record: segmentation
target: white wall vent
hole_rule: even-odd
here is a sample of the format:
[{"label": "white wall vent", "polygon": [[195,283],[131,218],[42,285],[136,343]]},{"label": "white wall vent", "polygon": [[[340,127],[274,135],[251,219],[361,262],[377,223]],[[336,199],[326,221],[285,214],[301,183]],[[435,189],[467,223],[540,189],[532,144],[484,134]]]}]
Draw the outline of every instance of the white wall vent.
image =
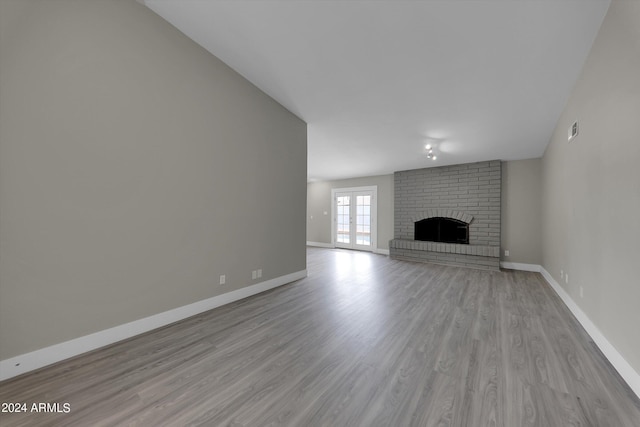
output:
[{"label": "white wall vent", "polygon": [[569,127],[568,132],[568,140],[569,142],[576,138],[579,132],[578,121],[576,121]]}]

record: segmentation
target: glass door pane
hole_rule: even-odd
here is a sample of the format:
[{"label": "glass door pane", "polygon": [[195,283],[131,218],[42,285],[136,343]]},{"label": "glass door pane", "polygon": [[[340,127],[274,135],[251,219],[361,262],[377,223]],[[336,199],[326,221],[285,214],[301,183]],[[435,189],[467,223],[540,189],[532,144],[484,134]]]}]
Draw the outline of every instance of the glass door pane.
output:
[{"label": "glass door pane", "polygon": [[350,244],[351,242],[350,212],[351,208],[351,197],[347,195],[338,195],[336,202],[337,209],[336,216],[336,242],[343,244]]},{"label": "glass door pane", "polygon": [[356,223],[355,244],[363,246],[371,246],[371,195],[367,194],[356,195]]}]

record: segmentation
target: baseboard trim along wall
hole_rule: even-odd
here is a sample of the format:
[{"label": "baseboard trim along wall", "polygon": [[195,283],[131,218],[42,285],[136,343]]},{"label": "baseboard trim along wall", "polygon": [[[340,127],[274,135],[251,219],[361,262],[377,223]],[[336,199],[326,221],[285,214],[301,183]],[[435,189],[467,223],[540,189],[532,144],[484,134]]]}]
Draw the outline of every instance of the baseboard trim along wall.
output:
[{"label": "baseboard trim along wall", "polygon": [[[335,248],[335,246],[329,243],[307,241],[305,245],[313,247],[330,248]],[[388,257],[389,253],[389,249],[384,249],[374,248],[372,252],[378,254],[387,255]]]},{"label": "baseboard trim along wall", "polygon": [[501,268],[535,272],[540,272],[544,278],[558,295],[605,356],[638,397],[640,397],[640,376],[615,348],[605,337],[588,317],[580,308],[571,297],[541,265],[505,262],[500,262]]},{"label": "baseboard trim along wall", "polygon": [[0,361],[0,381],[82,354],[149,331],[230,303],[283,285],[303,278],[307,276],[307,270],[303,270],[292,273],[200,301],[98,332],[47,347],[8,359]]},{"label": "baseboard trim along wall", "polygon": [[500,266],[501,268],[517,270],[524,271],[537,272],[541,272],[542,266],[535,264],[517,263],[511,262],[500,262]]},{"label": "baseboard trim along wall", "polygon": [[385,255],[388,256],[390,255],[390,250],[388,249],[381,249],[377,248],[373,250],[374,253],[379,254]]},{"label": "baseboard trim along wall", "polygon": [[334,248],[334,246],[330,243],[317,242],[307,241],[306,244],[308,246],[316,247],[329,248]]},{"label": "baseboard trim along wall", "polygon": [[543,276],[573,314],[605,356],[638,397],[640,398],[640,375],[634,369],[605,337],[596,326],[574,301],[571,297],[555,280],[544,268],[540,266],[540,271]]}]

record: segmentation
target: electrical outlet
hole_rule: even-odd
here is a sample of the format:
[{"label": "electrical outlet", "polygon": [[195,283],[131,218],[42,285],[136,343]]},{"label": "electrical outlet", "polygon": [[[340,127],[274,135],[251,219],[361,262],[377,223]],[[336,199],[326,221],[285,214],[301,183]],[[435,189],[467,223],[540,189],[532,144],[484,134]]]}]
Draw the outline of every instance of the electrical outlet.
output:
[{"label": "electrical outlet", "polygon": [[257,272],[257,278],[261,278],[262,276],[262,269],[258,269]]},{"label": "electrical outlet", "polygon": [[226,283],[226,275],[220,275],[219,284],[222,285]]},{"label": "electrical outlet", "polygon": [[579,289],[580,291],[580,298],[583,298],[584,296],[584,291],[582,286],[581,285]]},{"label": "electrical outlet", "polygon": [[509,250],[505,250],[504,253],[507,258],[510,254],[510,251]]},{"label": "electrical outlet", "polygon": [[565,281],[568,285],[569,281],[569,276],[567,272],[565,275]]}]

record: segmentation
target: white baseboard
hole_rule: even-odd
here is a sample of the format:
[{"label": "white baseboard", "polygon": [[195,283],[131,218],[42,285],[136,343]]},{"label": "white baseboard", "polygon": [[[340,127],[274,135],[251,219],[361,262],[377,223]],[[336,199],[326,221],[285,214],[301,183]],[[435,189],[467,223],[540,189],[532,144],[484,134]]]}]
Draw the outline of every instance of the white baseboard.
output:
[{"label": "white baseboard", "polygon": [[[305,245],[313,247],[330,248],[335,248],[335,246],[329,243],[307,241]],[[372,251],[373,253],[387,255],[387,256],[390,254],[389,249],[384,249],[374,248]]]},{"label": "white baseboard", "polygon": [[540,271],[545,279],[555,291],[583,327],[593,340],[605,356],[638,397],[640,397],[640,376],[634,369],[605,337],[596,326],[574,301],[571,297],[542,266]]},{"label": "white baseboard", "polygon": [[303,270],[272,279],[167,311],[111,328],[54,345],[8,359],[0,361],[0,381],[61,361],[140,334],[233,302],[306,277],[306,270]]},{"label": "white baseboard", "polygon": [[317,242],[307,241],[306,244],[308,246],[317,247],[330,248],[334,248],[334,246],[330,243]]},{"label": "white baseboard", "polygon": [[537,272],[541,272],[542,266],[535,264],[517,263],[511,262],[500,262],[500,266],[501,268],[517,270],[524,271]]},{"label": "white baseboard", "polygon": [[548,283],[554,290],[576,318],[608,360],[627,383],[637,396],[640,397],[640,376],[598,329],[585,313],[580,308],[570,296],[541,265],[517,263],[505,262],[500,262],[501,268],[527,271],[540,272]]}]

